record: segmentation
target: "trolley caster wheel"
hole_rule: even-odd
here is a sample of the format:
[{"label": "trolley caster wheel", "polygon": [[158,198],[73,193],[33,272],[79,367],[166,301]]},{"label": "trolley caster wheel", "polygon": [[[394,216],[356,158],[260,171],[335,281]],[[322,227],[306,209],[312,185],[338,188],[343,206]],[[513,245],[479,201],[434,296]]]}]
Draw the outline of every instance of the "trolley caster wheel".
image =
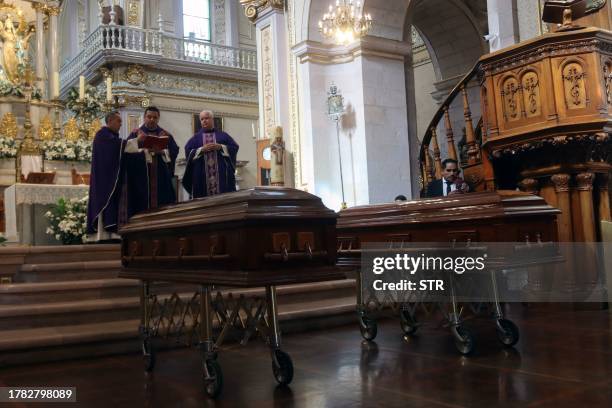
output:
[{"label": "trolley caster wheel", "polygon": [[470,332],[463,326],[457,325],[452,328],[452,332],[455,339],[455,347],[461,354],[466,355],[470,354],[475,348],[475,343],[474,338]]},{"label": "trolley caster wheel", "polygon": [[291,357],[285,352],[281,350],[274,350],[273,354],[272,367],[274,376],[279,385],[284,386],[290,384],[293,378],[294,371]]},{"label": "trolley caster wheel", "polygon": [[206,394],[211,398],[215,398],[221,393],[223,386],[223,376],[221,368],[217,360],[207,360],[203,363],[205,364],[204,371],[204,386]]},{"label": "trolley caster wheel", "polygon": [[365,316],[360,315],[359,318],[360,331],[363,338],[368,341],[371,341],[375,339],[377,335],[377,324],[375,320],[370,319]]},{"label": "trolley caster wheel", "polygon": [[519,330],[517,326],[511,321],[506,319],[500,319],[496,321],[497,335],[498,339],[504,347],[512,347],[518,342],[519,338]]},{"label": "trolley caster wheel", "polygon": [[153,347],[151,338],[148,337],[142,340],[142,350],[143,354],[144,366],[146,372],[150,372],[154,369],[156,361],[156,356],[155,351]]},{"label": "trolley caster wheel", "polygon": [[419,326],[415,318],[407,311],[400,311],[400,324],[402,332],[407,336],[411,336],[415,334]]}]

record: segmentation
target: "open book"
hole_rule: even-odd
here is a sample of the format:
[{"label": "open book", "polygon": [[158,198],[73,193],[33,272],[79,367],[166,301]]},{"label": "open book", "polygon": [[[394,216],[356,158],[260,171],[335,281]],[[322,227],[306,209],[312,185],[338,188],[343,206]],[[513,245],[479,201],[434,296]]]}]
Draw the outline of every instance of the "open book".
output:
[{"label": "open book", "polygon": [[168,146],[169,140],[169,136],[156,136],[146,135],[146,136],[143,142],[143,147],[150,150],[157,151],[165,150]]}]

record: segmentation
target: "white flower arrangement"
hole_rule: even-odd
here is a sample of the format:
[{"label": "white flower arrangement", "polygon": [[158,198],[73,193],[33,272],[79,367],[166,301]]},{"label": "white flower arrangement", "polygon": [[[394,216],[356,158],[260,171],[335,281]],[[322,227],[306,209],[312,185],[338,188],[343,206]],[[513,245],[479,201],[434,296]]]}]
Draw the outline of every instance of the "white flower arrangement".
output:
[{"label": "white flower arrangement", "polygon": [[18,141],[12,138],[7,137],[3,136],[0,136],[0,158],[13,158],[17,156],[18,148],[19,150],[19,145]]},{"label": "white flower arrangement", "polygon": [[64,139],[59,140],[51,140],[44,142],[42,147],[44,151],[45,160],[83,161],[87,162],[91,162],[92,154],[92,141],[80,139],[76,141],[72,141]]},{"label": "white flower arrangement", "polygon": [[45,213],[45,217],[49,220],[50,226],[47,228],[46,233],[53,236],[65,245],[78,244],[85,242],[86,238],[87,215],[88,195],[81,199],[72,199],[68,201],[64,198],[60,198],[53,208]]}]

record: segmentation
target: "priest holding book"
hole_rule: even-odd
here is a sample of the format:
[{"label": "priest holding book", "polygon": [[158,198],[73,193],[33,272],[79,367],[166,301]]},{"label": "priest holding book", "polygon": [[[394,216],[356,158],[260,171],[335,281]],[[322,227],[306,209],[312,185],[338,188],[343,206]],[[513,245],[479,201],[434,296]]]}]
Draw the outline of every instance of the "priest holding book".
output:
[{"label": "priest holding book", "polygon": [[129,135],[125,153],[125,162],[128,175],[128,183],[129,201],[142,209],[152,208],[176,202],[176,194],[174,188],[174,178],[175,164],[179,149],[171,134],[159,127],[160,112],[158,108],[152,106],[146,108],[144,114],[144,123],[140,128],[136,129]]},{"label": "priest holding book", "polygon": [[239,147],[229,134],[214,128],[214,117],[211,111],[205,110],[200,113],[200,121],[202,129],[190,138],[185,147],[187,163],[182,183],[186,191],[194,198],[216,195],[217,194],[236,191],[235,171],[237,154]]}]

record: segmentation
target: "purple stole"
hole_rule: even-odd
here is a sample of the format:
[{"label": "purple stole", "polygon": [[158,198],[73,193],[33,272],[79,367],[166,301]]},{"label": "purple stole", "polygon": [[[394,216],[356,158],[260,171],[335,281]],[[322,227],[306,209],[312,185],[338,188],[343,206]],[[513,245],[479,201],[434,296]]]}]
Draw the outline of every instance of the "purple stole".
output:
[{"label": "purple stole", "polygon": [[[217,150],[204,152],[204,158],[205,164],[204,168],[207,193],[209,195],[214,195],[219,194],[219,174],[217,156]],[[203,147],[207,144],[216,143],[216,137],[215,133],[209,133],[203,132]]]}]

